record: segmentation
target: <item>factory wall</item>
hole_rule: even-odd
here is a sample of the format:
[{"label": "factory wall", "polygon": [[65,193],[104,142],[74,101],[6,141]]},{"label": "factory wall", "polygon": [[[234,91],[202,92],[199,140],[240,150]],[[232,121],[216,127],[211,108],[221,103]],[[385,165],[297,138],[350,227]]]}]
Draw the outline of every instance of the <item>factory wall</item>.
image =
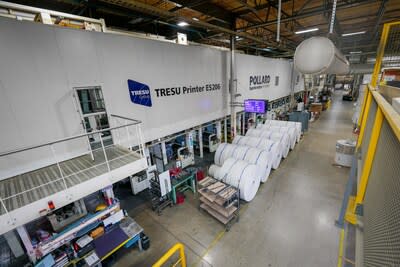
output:
[{"label": "factory wall", "polygon": [[[101,86],[104,96],[107,113],[125,116],[143,121],[142,131],[146,142],[222,117],[229,114],[228,76],[229,70],[229,58],[227,52],[205,47],[187,46],[142,39],[126,36],[76,30],[0,18],[0,57],[2,61],[0,65],[0,118],[2,125],[0,152],[63,138],[83,132],[79,114],[73,98],[73,87]],[[243,55],[237,55],[238,92],[242,95],[238,101],[248,98],[265,98],[270,100],[290,94],[290,81],[291,65],[288,61]],[[49,147],[15,158],[0,159],[0,178],[12,172],[29,170],[51,163],[52,159]],[[73,143],[57,148],[58,160],[88,152],[88,146],[83,138]],[[250,76],[270,76],[270,83],[255,89],[249,87]],[[276,74],[280,77],[279,86],[274,85]],[[128,88],[128,79],[132,85]],[[253,77],[252,81],[260,81]],[[301,90],[298,84],[296,89]]]},{"label": "factory wall", "polygon": [[[270,101],[279,98],[290,95],[291,93],[291,81],[294,85],[294,91],[296,92],[304,90],[304,82],[302,76],[294,69],[292,74],[292,62],[284,59],[276,59],[242,54],[238,54],[236,63],[237,69],[237,90],[240,95],[236,101],[241,102],[246,99],[266,99]],[[276,77],[280,77],[278,82],[276,85]]]}]

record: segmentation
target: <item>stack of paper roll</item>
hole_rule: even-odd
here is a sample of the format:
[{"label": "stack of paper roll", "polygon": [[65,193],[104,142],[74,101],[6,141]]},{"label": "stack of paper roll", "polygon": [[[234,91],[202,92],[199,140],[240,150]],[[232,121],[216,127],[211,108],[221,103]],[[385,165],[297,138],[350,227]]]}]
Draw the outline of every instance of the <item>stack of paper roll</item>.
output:
[{"label": "stack of paper roll", "polygon": [[247,131],[246,136],[248,136],[266,138],[279,143],[280,144],[279,146],[281,150],[281,153],[284,158],[286,158],[289,152],[290,148],[289,135],[286,133],[275,132],[267,130],[263,130],[255,129],[252,128]]},{"label": "stack of paper roll", "polygon": [[216,172],[214,178],[221,180],[235,187],[239,188],[240,192],[240,198],[246,201],[251,201],[255,196],[259,187],[260,183],[260,178],[257,174],[257,166],[249,163],[245,161],[229,158],[224,163],[219,169],[215,168]]},{"label": "stack of paper roll", "polygon": [[299,142],[301,137],[302,131],[302,126],[301,122],[288,121],[274,120],[266,120],[264,123],[264,125],[278,126],[285,126],[291,128],[295,128],[296,130],[297,142]]},{"label": "stack of paper roll", "polygon": [[256,174],[259,178],[261,182],[266,182],[270,174],[272,166],[274,155],[266,150],[261,149],[254,147],[246,146],[242,146],[235,144],[231,144],[223,143],[219,145],[215,154],[214,161],[215,165],[212,165],[209,170],[209,174],[214,177],[219,175],[217,166],[223,166],[227,159],[232,158],[245,161],[249,163],[257,166]]},{"label": "stack of paper roll", "polygon": [[296,128],[293,128],[285,126],[276,126],[265,124],[259,124],[257,127],[257,129],[262,130],[268,130],[274,132],[287,133],[289,136],[290,144],[290,148],[293,150],[297,141],[297,137]]},{"label": "stack of paper roll", "polygon": [[264,150],[266,150],[271,156],[270,155],[271,160],[270,165],[271,165],[273,169],[277,169],[281,161],[282,156],[282,152],[279,146],[280,145],[279,143],[266,138],[253,137],[249,136],[245,136],[237,135],[232,142],[234,144],[247,146],[254,147]]}]

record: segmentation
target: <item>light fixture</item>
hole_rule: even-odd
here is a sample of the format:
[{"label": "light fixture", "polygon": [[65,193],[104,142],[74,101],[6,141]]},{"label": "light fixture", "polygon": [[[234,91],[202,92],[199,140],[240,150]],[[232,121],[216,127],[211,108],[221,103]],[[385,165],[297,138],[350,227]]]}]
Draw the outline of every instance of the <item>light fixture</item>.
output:
[{"label": "light fixture", "polygon": [[199,19],[195,17],[191,18],[195,21],[199,21]]},{"label": "light fixture", "polygon": [[310,32],[318,31],[320,29],[318,28],[312,28],[303,30],[299,31],[296,31],[295,34],[300,34]]},{"label": "light fixture", "polygon": [[354,51],[350,52],[350,54],[360,54],[363,52],[361,51]]},{"label": "light fixture", "polygon": [[182,8],[182,5],[178,3],[175,3],[176,7],[180,8],[181,6]]},{"label": "light fixture", "polygon": [[239,36],[235,36],[236,41],[244,40],[243,39],[243,38]]},{"label": "light fixture", "polygon": [[365,31],[358,31],[360,32],[355,32],[342,34],[343,37],[347,36],[351,36],[356,35],[364,34],[367,32]]},{"label": "light fixture", "polygon": [[185,27],[189,25],[190,24],[184,21],[181,21],[176,24],[181,27]]}]

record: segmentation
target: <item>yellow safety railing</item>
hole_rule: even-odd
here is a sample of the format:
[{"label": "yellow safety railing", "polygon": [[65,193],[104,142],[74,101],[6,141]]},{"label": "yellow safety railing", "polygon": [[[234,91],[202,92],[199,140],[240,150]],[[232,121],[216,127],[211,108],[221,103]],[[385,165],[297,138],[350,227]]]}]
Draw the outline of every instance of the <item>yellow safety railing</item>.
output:
[{"label": "yellow safety railing", "polygon": [[[392,22],[384,25],[381,37],[371,82],[368,86],[363,100],[359,120],[360,133],[357,142],[357,151],[359,151],[364,141],[370,143],[366,144],[366,151],[363,163],[364,163],[358,171],[360,172],[360,177],[355,198],[348,207],[349,216],[346,216],[346,220],[352,224],[356,223],[355,215],[358,206],[363,204],[365,194],[374,159],[375,154],[383,122],[387,121],[400,142],[400,116],[380,93],[377,86],[379,77],[381,70],[384,65],[387,58],[400,58],[400,50],[395,47],[398,43],[400,22]],[[371,121],[369,116],[373,116],[373,123],[371,129],[369,141],[364,140],[367,123],[367,121]],[[371,114],[371,107],[373,103],[377,106],[375,114]]]},{"label": "yellow safety railing", "polygon": [[166,252],[157,262],[152,265],[152,267],[160,267],[164,264],[179,250],[179,258],[177,262],[172,265],[173,267],[178,266],[179,263],[181,267],[186,267],[186,261],[184,249],[184,245],[180,243],[177,243]]}]

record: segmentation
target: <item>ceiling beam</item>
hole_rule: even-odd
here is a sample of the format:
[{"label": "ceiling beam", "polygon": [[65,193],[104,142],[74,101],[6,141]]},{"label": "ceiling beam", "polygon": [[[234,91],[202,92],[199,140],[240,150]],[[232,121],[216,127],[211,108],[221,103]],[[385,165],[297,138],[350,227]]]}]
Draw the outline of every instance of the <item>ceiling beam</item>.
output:
[{"label": "ceiling beam", "polygon": [[[258,11],[268,7],[271,6],[271,2],[275,2],[273,1],[266,1],[268,2],[260,5],[258,5],[254,8]],[[244,10],[236,12],[233,13],[239,17],[244,16],[242,15],[246,15],[251,12],[250,10],[246,9],[244,9]],[[282,4],[288,2],[292,0],[290,0],[282,0]]]},{"label": "ceiling beam", "polygon": [[[319,15],[324,12],[331,12],[333,8],[325,9],[323,6],[318,8],[310,10],[304,11],[303,13],[292,16],[289,16],[281,19],[281,23],[288,22],[293,20],[300,19],[317,15]],[[376,0],[356,0],[358,1],[354,1],[351,3],[342,3],[337,5],[337,10],[348,8],[350,8],[358,6],[372,3],[376,3]],[[261,23],[248,26],[238,29],[238,31],[244,31],[255,28],[269,26],[277,23],[277,20],[274,20],[263,23]]]},{"label": "ceiling beam", "polygon": [[[201,13],[215,18],[221,22],[225,23],[225,24],[229,25],[233,17],[234,17],[232,13],[225,9],[209,1],[200,0],[202,1],[184,0],[174,0],[173,2],[178,4],[182,6],[181,8],[185,7],[196,11]],[[175,10],[171,10],[169,11],[173,11]]]},{"label": "ceiling beam", "polygon": [[[213,24],[199,20],[200,21],[195,21],[188,17],[182,16],[164,9],[152,6],[136,0],[123,1],[119,0],[101,0],[106,2],[121,6],[147,14],[160,17],[166,19],[179,20],[183,20],[188,22],[192,25],[208,30],[213,30],[218,32],[222,32],[230,35],[239,36],[243,38],[248,39],[257,43],[268,45],[272,44],[263,39],[250,34],[245,32],[240,32],[240,33],[230,29]],[[292,49],[284,49],[290,51]]]}]

